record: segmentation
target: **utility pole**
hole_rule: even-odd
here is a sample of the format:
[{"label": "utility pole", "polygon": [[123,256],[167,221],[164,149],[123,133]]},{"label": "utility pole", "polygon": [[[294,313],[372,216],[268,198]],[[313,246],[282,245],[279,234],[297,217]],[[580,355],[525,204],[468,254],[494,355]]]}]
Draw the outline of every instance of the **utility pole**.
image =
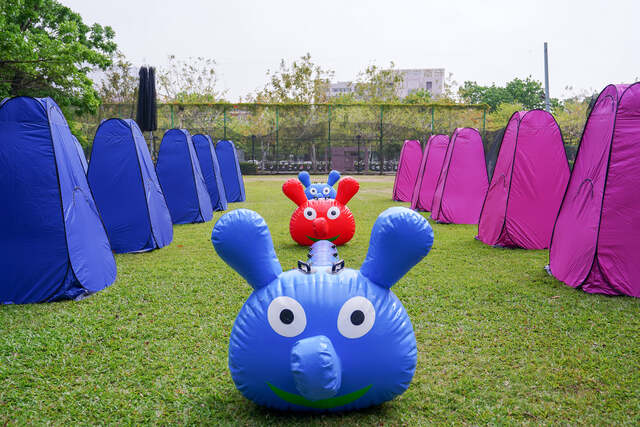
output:
[{"label": "utility pole", "polygon": [[548,43],[544,41],[544,63],[545,85],[545,110],[550,113],[550,105],[549,84],[548,61]]}]

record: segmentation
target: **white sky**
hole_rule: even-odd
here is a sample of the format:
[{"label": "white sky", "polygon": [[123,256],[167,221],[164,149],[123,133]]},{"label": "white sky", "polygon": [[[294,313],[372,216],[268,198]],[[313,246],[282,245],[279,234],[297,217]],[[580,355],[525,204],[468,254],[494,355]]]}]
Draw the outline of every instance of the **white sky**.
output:
[{"label": "white sky", "polygon": [[[351,80],[370,63],[386,66],[392,59],[398,68],[445,68],[458,83],[472,79],[481,84],[503,84],[513,78],[529,76],[544,82],[543,59],[543,41],[549,41],[550,83],[551,97],[565,97],[584,90],[598,91],[609,83],[633,82],[640,77],[640,0],[535,0],[519,1],[477,0],[322,0],[226,0],[60,0],[81,14],[87,24],[95,22],[115,28],[118,46],[136,66],[144,64],[162,66],[170,53],[182,58],[201,56],[216,59],[218,66],[220,89],[228,89],[227,98],[235,102],[240,96],[264,87],[266,69],[276,69],[283,57],[288,63],[309,51],[315,63],[335,71],[335,80]],[[566,86],[574,87],[573,91],[564,90]]]}]

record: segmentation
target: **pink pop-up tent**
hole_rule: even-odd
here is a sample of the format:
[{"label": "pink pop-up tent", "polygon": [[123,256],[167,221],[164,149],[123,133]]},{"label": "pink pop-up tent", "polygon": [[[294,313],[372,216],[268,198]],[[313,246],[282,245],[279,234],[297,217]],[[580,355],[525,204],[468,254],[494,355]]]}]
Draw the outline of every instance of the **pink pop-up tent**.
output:
[{"label": "pink pop-up tent", "polygon": [[624,294],[640,298],[640,82],[632,85],[609,85],[600,94],[588,118],[577,154],[573,170],[555,225],[550,248],[550,264],[547,268],[554,277],[573,287],[581,287],[585,292],[615,295]]},{"label": "pink pop-up tent", "polygon": [[393,193],[393,201],[403,201],[407,202],[411,201],[412,192],[416,179],[422,156],[422,149],[419,141],[415,140],[408,140],[404,142],[400,155],[398,167],[395,178]]},{"label": "pink pop-up tent", "polygon": [[449,135],[437,134],[430,137],[425,148],[423,155],[422,160],[414,188],[411,200],[411,208],[426,211],[431,211],[431,206],[435,190],[449,142]]},{"label": "pink pop-up tent", "polygon": [[560,130],[551,113],[541,110],[515,112],[511,117],[506,127],[489,189],[480,215],[478,239],[487,244],[492,245],[530,249],[543,249],[548,248],[554,223],[566,188],[570,173]]},{"label": "pink pop-up tent", "polygon": [[481,137],[478,131],[472,128],[457,128],[453,134],[447,150],[434,195],[431,217],[436,221],[442,223],[477,224],[482,206],[488,187],[488,180],[483,146]]}]

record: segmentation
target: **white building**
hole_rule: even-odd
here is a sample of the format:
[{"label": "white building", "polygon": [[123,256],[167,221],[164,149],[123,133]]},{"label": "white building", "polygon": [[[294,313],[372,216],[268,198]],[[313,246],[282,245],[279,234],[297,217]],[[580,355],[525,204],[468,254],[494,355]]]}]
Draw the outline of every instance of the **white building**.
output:
[{"label": "white building", "polygon": [[352,82],[344,82],[330,83],[329,96],[333,97],[334,96],[338,96],[350,93],[354,91],[354,88]]},{"label": "white building", "polygon": [[438,68],[436,69],[412,69],[398,70],[399,73],[403,75],[403,81],[398,91],[398,95],[401,99],[408,95],[421,89],[425,89],[430,92],[432,98],[439,98],[444,92],[445,68]]},{"label": "white building", "polygon": [[[423,89],[429,91],[433,99],[441,96],[444,92],[445,68],[436,68],[434,69],[407,69],[395,70],[403,76],[403,81],[397,91],[398,97],[403,98],[414,92]],[[338,82],[330,84],[329,95],[332,97],[350,93],[354,91],[354,86],[353,82]]]}]

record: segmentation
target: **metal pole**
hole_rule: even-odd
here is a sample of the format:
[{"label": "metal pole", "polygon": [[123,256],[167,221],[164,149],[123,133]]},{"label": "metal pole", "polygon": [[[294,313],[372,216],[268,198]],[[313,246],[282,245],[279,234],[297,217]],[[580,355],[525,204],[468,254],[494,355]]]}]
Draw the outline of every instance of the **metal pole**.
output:
[{"label": "metal pole", "polygon": [[227,118],[226,105],[223,109],[223,135],[224,135],[223,139],[226,140],[227,138]]},{"label": "metal pole", "polygon": [[171,124],[171,128],[174,128],[174,113],[173,104],[170,104],[170,110]]},{"label": "metal pole", "polygon": [[251,136],[252,146],[252,160],[255,161],[255,142],[256,136],[254,135]]},{"label": "metal pole", "polygon": [[361,142],[361,135],[357,135],[356,137],[357,143],[357,168],[356,168],[359,175],[361,172],[361,166],[360,162],[361,156],[360,148]]},{"label": "metal pole", "polygon": [[327,155],[328,159],[327,163],[328,167],[327,173],[331,168],[331,129],[332,111],[332,107],[330,104],[328,107],[328,140]]},{"label": "metal pole", "polygon": [[152,158],[154,158],[156,157],[156,151],[155,142],[153,134],[153,131],[149,131],[150,133],[151,144],[152,150],[152,154],[151,152]]},{"label": "metal pole", "polygon": [[548,43],[544,41],[544,63],[545,85],[545,109],[548,113],[550,110],[550,105],[549,84],[548,61]]},{"label": "metal pole", "polygon": [[278,173],[279,172],[278,155],[279,133],[279,111],[278,106],[275,107],[276,111],[276,135],[275,148],[274,159],[275,157],[276,173]]},{"label": "metal pole", "polygon": [[484,109],[483,112],[483,136],[485,135],[486,131],[486,109]]},{"label": "metal pole", "polygon": [[433,135],[434,131],[434,106],[432,106],[431,109],[431,132]]},{"label": "metal pole", "polygon": [[384,107],[382,104],[380,107],[380,133],[379,138],[380,136],[379,145],[379,166],[380,166],[379,170],[380,170],[379,174],[381,175],[383,174],[384,166],[384,158],[382,150],[383,142],[383,113]]}]

